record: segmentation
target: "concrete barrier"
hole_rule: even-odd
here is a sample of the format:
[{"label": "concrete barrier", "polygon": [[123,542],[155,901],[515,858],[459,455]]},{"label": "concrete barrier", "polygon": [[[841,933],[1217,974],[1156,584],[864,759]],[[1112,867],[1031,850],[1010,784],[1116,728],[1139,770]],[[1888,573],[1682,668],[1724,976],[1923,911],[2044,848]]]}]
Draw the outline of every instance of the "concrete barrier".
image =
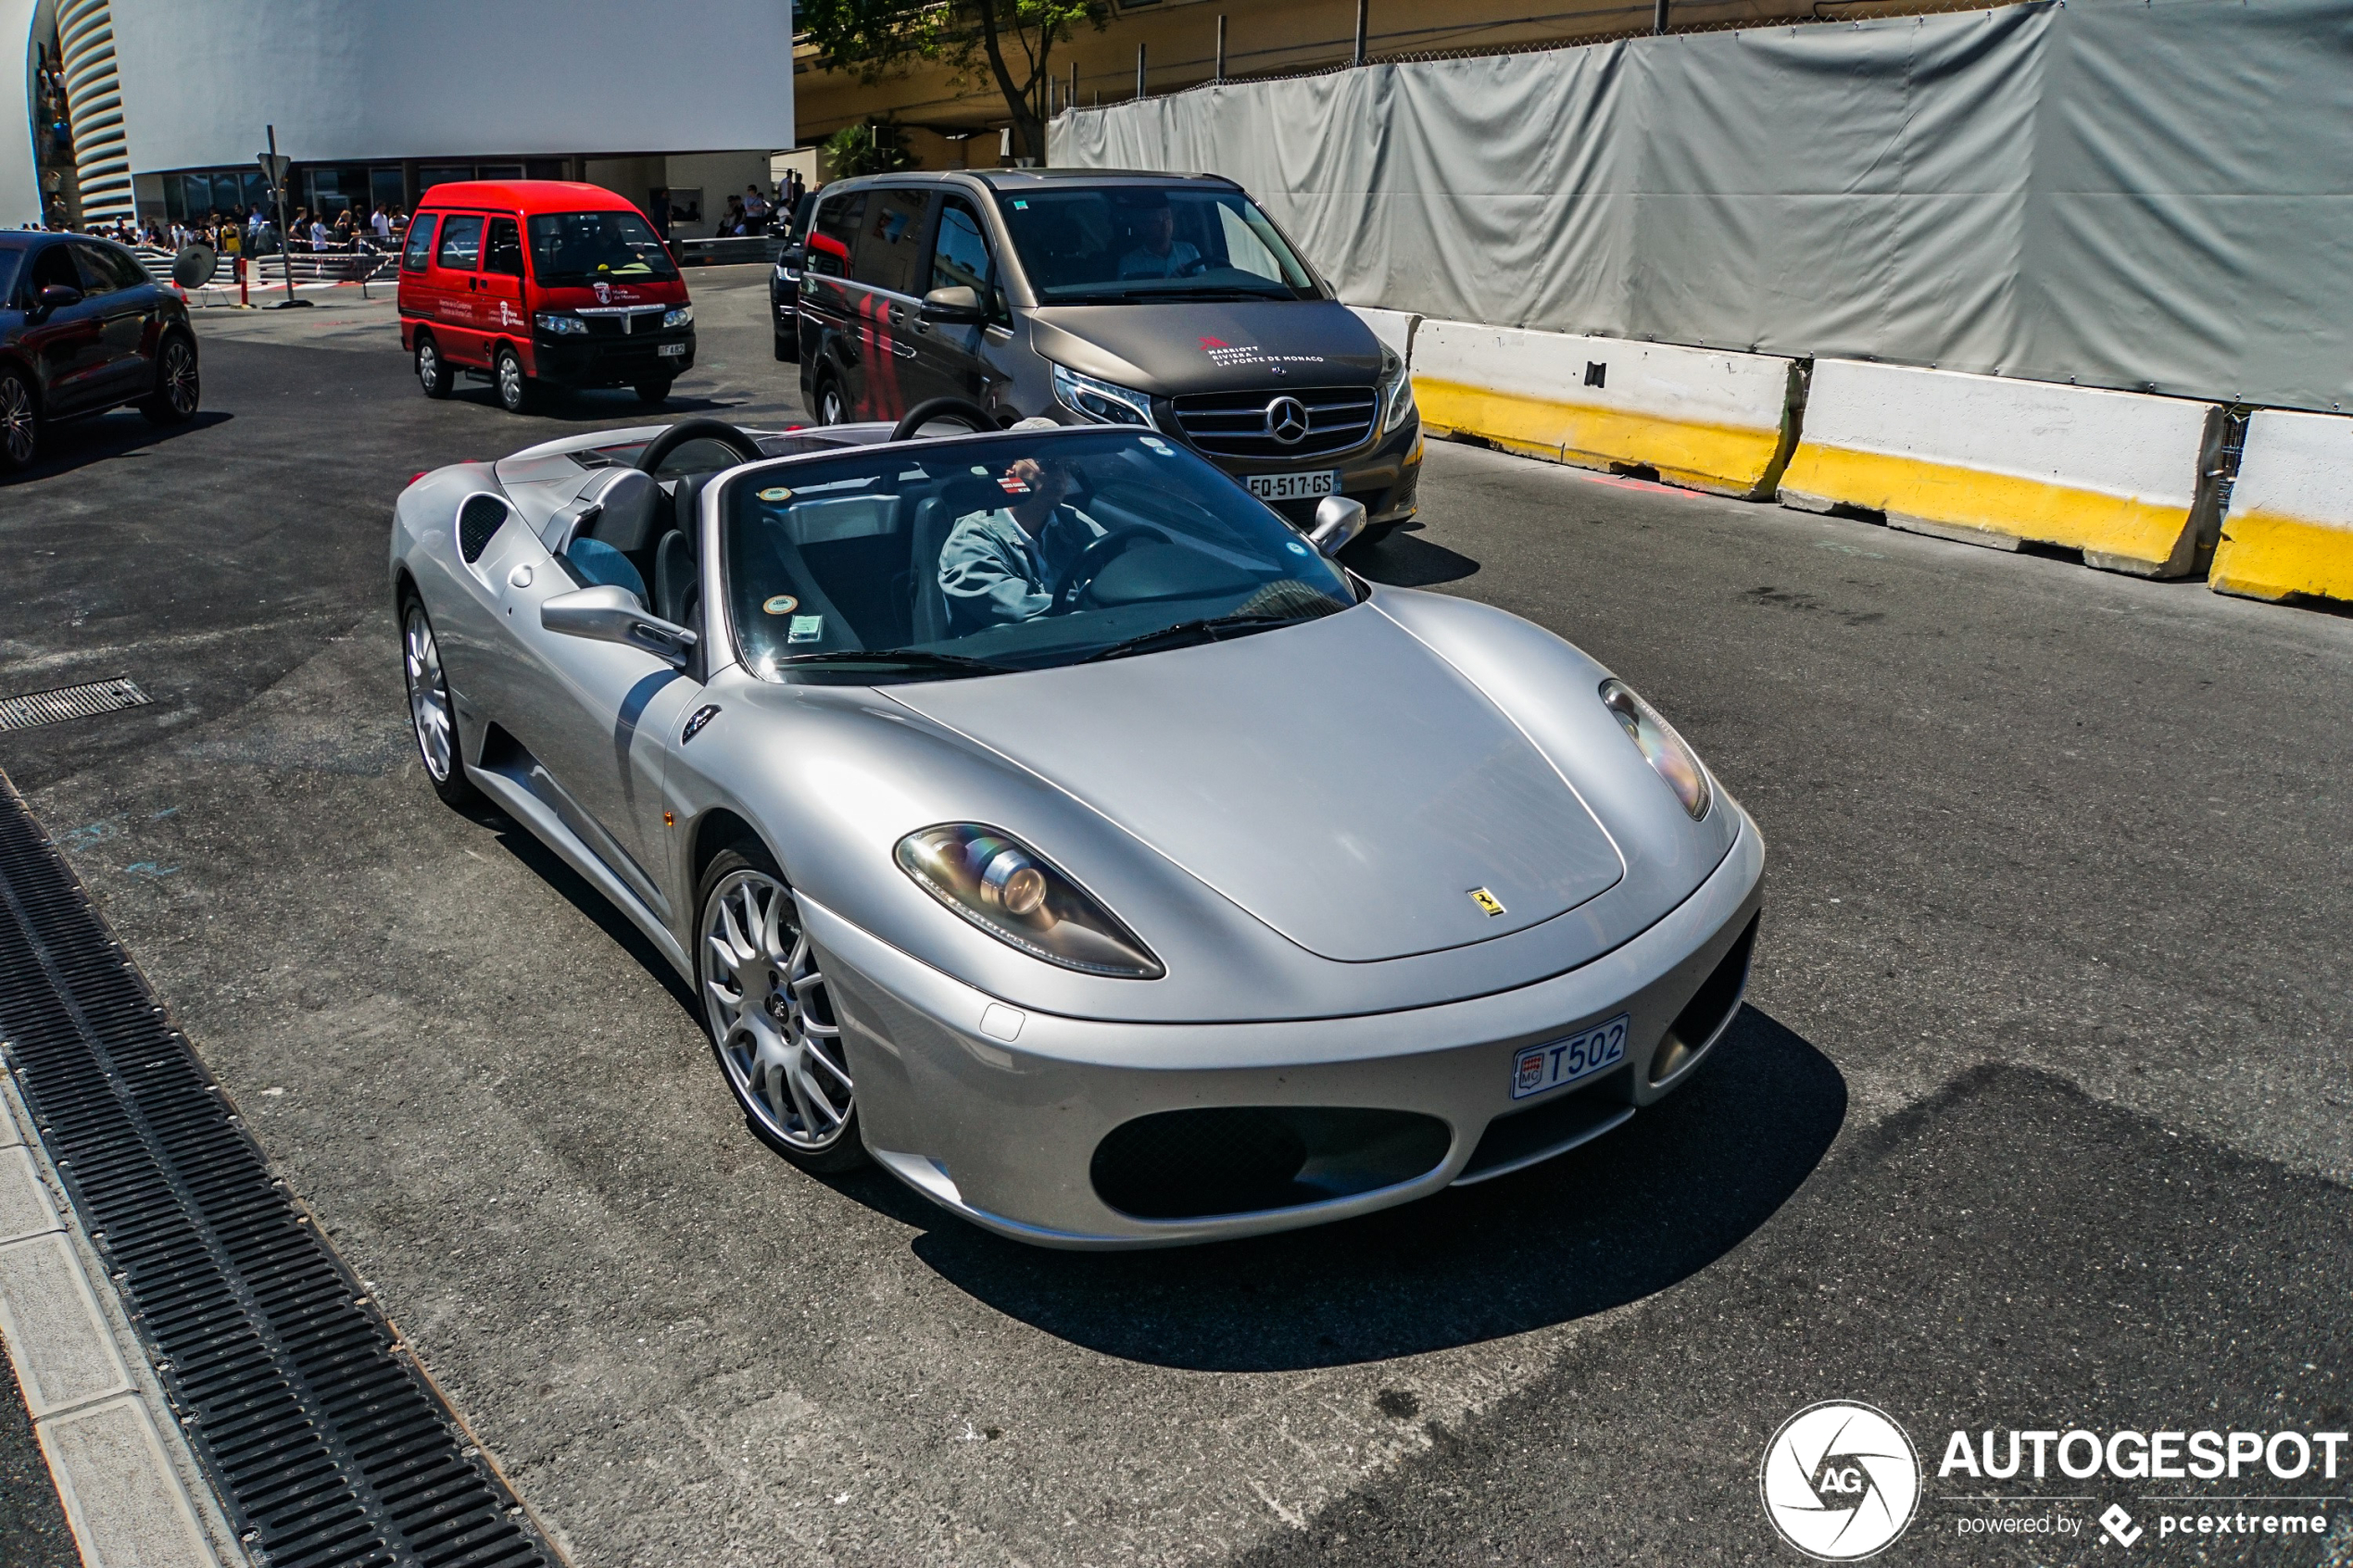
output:
[{"label": "concrete barrier", "polygon": [[2270,600],[2305,596],[2353,602],[2353,418],[2264,408],[2248,421],[2240,468],[2208,581],[2219,592]]},{"label": "concrete barrier", "polygon": [[1430,320],[1423,322],[1414,339],[1412,364],[1416,395],[1427,430],[1472,433],[1510,450],[1587,467],[1625,469],[1647,467],[1669,483],[1736,496],[1769,497],[1794,429],[1797,362],[1786,358]]},{"label": "concrete barrier", "polygon": [[1800,441],[1780,482],[1782,504],[1814,511],[1842,505],[1882,512],[1892,526],[2009,550],[2030,541],[2080,548],[2088,565],[2148,576],[2189,576],[2202,568],[2215,533],[2213,473],[2221,438],[2222,410],[2218,405],[2112,391],[1826,358],[1814,364]]},{"label": "concrete barrier", "polygon": [[1350,309],[1370,327],[1381,343],[1397,354],[1400,359],[1410,365],[1415,337],[1424,318],[1417,314],[1374,307],[1350,306]]}]

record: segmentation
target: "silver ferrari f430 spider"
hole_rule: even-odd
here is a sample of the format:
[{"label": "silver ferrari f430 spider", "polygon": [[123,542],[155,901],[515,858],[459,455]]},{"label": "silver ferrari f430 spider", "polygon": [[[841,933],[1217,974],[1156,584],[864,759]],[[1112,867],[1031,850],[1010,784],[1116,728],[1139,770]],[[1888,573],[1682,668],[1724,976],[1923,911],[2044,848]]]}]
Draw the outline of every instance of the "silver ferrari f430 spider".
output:
[{"label": "silver ferrari f430 spider", "polygon": [[1758,828],[1643,698],[1574,646],[1522,619],[1457,597],[1366,583],[1332,558],[1364,523],[1362,507],[1337,496],[1289,518],[1174,440],[1140,428],[1089,426],[931,435],[938,425],[758,432],[701,420],[577,436],[424,474],[398,497],[390,563],[414,733],[432,785],[452,806],[486,801],[545,841],[639,927],[691,987],[719,1064],[754,1134],[804,1170],[834,1172],[872,1159],[933,1201],[996,1233],[1049,1247],[1111,1248],[1203,1241],[1334,1221],[1520,1169],[1610,1131],[1695,1073],[1740,1008],[1762,897]]}]

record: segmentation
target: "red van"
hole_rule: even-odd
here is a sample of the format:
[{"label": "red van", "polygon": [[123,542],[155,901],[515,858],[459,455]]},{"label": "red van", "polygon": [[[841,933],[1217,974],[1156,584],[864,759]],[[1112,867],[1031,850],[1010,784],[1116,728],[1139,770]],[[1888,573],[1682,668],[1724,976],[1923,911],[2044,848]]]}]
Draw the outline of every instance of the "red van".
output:
[{"label": "red van", "polygon": [[491,381],[502,408],[521,412],[541,383],[568,387],[631,386],[648,406],[663,403],[675,378],[694,364],[693,311],[680,270],[650,222],[626,199],[599,186],[560,181],[445,182],[426,191],[406,233],[396,293],[403,342],[427,396],[447,397],[459,370]]}]

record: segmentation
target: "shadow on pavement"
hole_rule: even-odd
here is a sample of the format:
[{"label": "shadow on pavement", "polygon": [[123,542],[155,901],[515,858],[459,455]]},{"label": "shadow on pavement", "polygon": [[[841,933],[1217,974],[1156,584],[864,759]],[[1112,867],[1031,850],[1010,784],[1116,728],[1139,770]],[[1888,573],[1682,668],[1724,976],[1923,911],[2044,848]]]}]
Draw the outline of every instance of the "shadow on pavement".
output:
[{"label": "shadow on pavement", "polygon": [[100,460],[144,455],[144,449],[175,438],[226,423],[233,417],[226,411],[203,409],[185,424],[157,426],[134,410],[119,409],[107,414],[44,422],[40,433],[41,449],[34,464],[15,477],[15,483],[71,471]]},{"label": "shadow on pavement", "polygon": [[[630,389],[577,389],[540,386],[525,408],[526,417],[566,422],[619,428],[669,422],[684,417],[705,414],[723,414],[737,403],[676,391],[658,407],[648,407]],[[451,394],[450,401],[472,403],[495,412],[500,412],[493,386],[464,377]]]},{"label": "shadow on pavement", "polygon": [[947,1217],[878,1172],[839,1181],[841,1190],[923,1228],[914,1253],[945,1278],[994,1309],[1077,1345],[1132,1361],[1203,1371],[1274,1371],[1355,1363],[1455,1347],[1583,1317],[1653,1295],[1714,1262],[1760,1227],[1798,1190],[1830,1147],[1846,1115],[1845,1084],[1831,1062],[1806,1041],[1750,1006],[1690,1086],[1609,1135],[1529,1171],[1350,1223],[1237,1243],[1143,1253],[1089,1254],[1047,1251],[1007,1241]]},{"label": "shadow on pavement", "polygon": [[1478,572],[1481,563],[1416,535],[1421,524],[1410,521],[1378,542],[1355,544],[1341,553],[1346,565],[1366,579],[1391,586],[1418,587],[1462,580]]},{"label": "shadow on pavement", "polygon": [[698,1029],[702,1026],[701,1012],[691,987],[682,979],[660,949],[598,890],[534,834],[507,817],[494,806],[484,804],[466,812],[475,822],[496,833],[498,844],[568,900],[664,986]]}]

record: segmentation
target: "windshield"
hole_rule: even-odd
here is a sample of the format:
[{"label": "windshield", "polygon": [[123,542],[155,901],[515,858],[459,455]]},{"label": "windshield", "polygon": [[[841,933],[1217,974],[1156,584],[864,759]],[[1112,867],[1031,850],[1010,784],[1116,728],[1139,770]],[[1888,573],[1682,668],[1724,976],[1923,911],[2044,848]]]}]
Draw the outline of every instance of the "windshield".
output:
[{"label": "windshield", "polygon": [[1000,211],[1023,267],[1042,304],[1122,303],[1176,298],[1314,298],[1319,292],[1305,267],[1253,202],[1231,187],[1118,186],[1034,191],[999,195]]},{"label": "windshield", "polygon": [[600,282],[636,282],[676,279],[678,272],[648,222],[631,210],[534,215],[528,219],[534,273],[541,286],[580,286]]},{"label": "windshield", "polygon": [[0,308],[15,303],[17,277],[20,268],[23,252],[20,248],[0,248]]},{"label": "windshield", "polygon": [[1079,433],[1014,433],[971,440],[863,447],[854,456],[743,473],[730,480],[723,507],[726,593],[742,659],[766,679],[869,683],[1038,669],[1242,635],[1333,613],[1356,602],[1347,578],[1279,516],[1206,462],[1156,435],[1106,431]]}]

